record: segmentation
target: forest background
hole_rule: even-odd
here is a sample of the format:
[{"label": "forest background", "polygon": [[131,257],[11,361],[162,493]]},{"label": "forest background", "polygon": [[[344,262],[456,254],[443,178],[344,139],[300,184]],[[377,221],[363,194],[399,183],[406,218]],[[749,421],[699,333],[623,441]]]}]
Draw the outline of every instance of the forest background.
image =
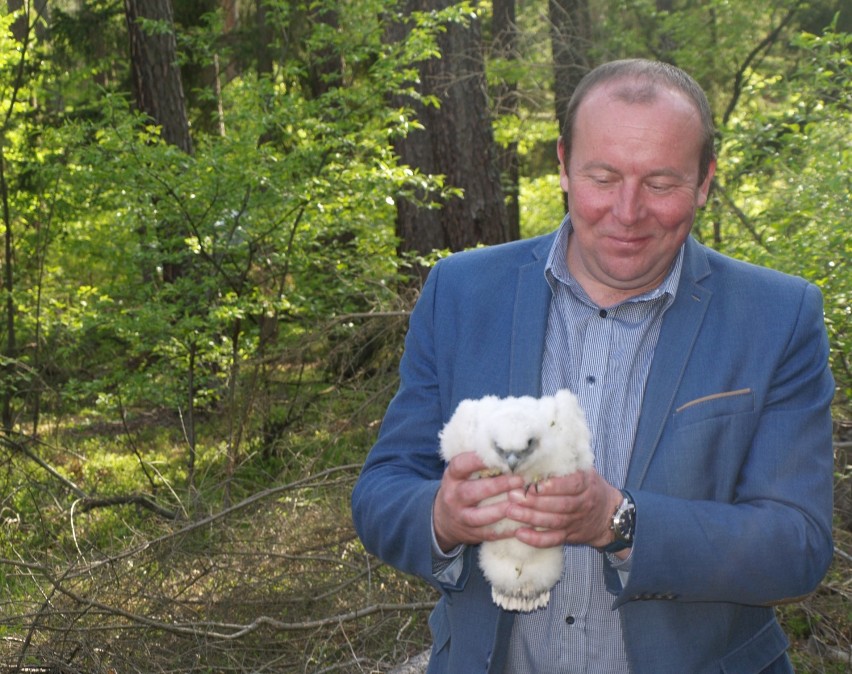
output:
[{"label": "forest background", "polygon": [[556,228],[566,208],[558,185],[555,146],[565,99],[587,68],[614,57],[643,56],[674,62],[695,75],[711,97],[718,126],[719,171],[694,235],[727,254],[803,276],[822,288],[836,387],[836,562],[818,591],[806,600],[778,608],[799,672],[847,672],[852,658],[852,352],[850,196],[850,33],[852,12],[842,0],[499,0],[453,4],[436,0],[124,0],[7,0],[0,12],[0,217],[4,246],[0,266],[0,670],[12,672],[385,672],[427,648],[432,590],[367,556],[353,532],[348,511],[349,492],[393,392],[408,312],[430,263],[454,250],[539,234]]}]

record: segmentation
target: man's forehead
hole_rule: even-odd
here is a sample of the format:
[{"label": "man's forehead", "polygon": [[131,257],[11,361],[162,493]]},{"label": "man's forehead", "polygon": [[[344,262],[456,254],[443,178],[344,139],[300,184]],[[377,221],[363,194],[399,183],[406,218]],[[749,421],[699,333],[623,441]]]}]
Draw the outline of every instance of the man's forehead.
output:
[{"label": "man's forehead", "polygon": [[587,92],[584,102],[595,100],[615,99],[630,104],[650,104],[662,99],[678,99],[691,103],[685,93],[665,83],[646,77],[630,77],[625,76],[612,80],[603,81],[597,84]]},{"label": "man's forehead", "polygon": [[582,113],[583,109],[607,107],[618,103],[641,106],[664,103],[673,110],[681,109],[699,122],[700,112],[695,104],[685,93],[663,83],[644,78],[638,80],[625,77],[610,81],[602,82],[587,92],[577,111],[579,117]]}]

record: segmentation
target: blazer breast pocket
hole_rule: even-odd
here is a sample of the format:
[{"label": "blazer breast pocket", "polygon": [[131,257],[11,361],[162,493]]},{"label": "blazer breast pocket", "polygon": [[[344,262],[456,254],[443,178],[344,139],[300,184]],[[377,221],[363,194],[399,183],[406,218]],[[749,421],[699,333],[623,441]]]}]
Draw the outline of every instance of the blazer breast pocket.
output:
[{"label": "blazer breast pocket", "polygon": [[720,392],[706,395],[682,404],[675,409],[672,420],[674,428],[682,428],[686,426],[721,417],[740,414],[749,414],[755,411],[754,393],[750,387],[735,390]]},{"label": "blazer breast pocket", "polygon": [[661,471],[658,476],[663,480],[664,489],[669,495],[694,499],[705,499],[729,502],[733,497],[741,468],[746,460],[756,421],[754,393],[751,389],[742,389],[701,397],[682,405],[676,409],[671,422],[672,432],[664,446],[656,454],[654,459]]}]

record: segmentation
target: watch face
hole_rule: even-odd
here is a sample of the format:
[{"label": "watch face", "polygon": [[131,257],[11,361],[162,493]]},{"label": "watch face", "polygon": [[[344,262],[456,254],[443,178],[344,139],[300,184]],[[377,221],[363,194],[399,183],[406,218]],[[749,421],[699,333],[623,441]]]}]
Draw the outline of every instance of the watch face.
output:
[{"label": "watch face", "polygon": [[628,542],[632,541],[634,530],[634,520],[635,512],[634,507],[631,503],[626,502],[619,511],[616,516],[614,524],[614,528],[617,538]]},{"label": "watch face", "polygon": [[628,493],[623,491],[624,499],[614,514],[611,521],[610,527],[614,535],[614,541],[600,549],[602,551],[606,553],[614,553],[632,547],[635,528],[635,505],[632,499]]}]

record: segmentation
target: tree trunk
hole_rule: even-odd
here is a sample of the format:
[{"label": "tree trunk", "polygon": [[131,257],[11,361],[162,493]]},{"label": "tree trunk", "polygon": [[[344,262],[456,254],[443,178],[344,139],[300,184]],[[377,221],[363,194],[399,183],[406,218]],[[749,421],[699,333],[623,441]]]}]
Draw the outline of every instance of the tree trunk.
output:
[{"label": "tree trunk", "polygon": [[[317,50],[306,50],[308,56],[307,83],[309,92],[313,98],[318,98],[334,88],[342,86],[343,82],[343,62],[340,52],[329,45],[325,45]],[[308,19],[309,24],[322,24],[336,32],[339,28],[339,17],[336,9],[331,8],[321,5],[311,10]]]},{"label": "tree trunk", "polygon": [[[163,139],[190,155],[193,151],[179,67],[177,63],[177,48],[173,25],[173,14],[170,0],[125,0],[125,9],[129,35],[133,92],[138,108],[161,126]],[[141,23],[142,19],[160,22],[170,30],[146,31]]]},{"label": "tree trunk", "polygon": [[[516,240],[520,238],[519,171],[518,142],[514,142],[505,147],[498,147],[498,163],[502,173],[504,190],[506,195],[509,240]],[[492,45],[492,56],[507,60],[517,60],[517,29],[515,0],[493,0],[492,5],[493,10],[492,27],[493,40]],[[518,106],[517,84],[513,82],[503,82],[493,86],[494,112],[499,115],[517,115]]]},{"label": "tree trunk", "polygon": [[267,3],[263,0],[256,0],[255,11],[256,31],[257,39],[255,43],[255,49],[258,75],[272,75],[274,62],[272,45],[273,41],[273,32],[268,19]]},{"label": "tree trunk", "polygon": [[[16,371],[16,362],[18,358],[17,321],[17,312],[15,296],[15,267],[17,259],[15,244],[15,231],[11,203],[11,187],[7,174],[8,162],[5,150],[14,112],[21,100],[21,90],[24,86],[27,69],[23,67],[28,59],[33,37],[33,23],[29,12],[25,12],[12,24],[12,33],[18,48],[15,52],[20,60],[18,66],[13,68],[14,75],[9,88],[5,93],[4,102],[8,107],[2,110],[3,123],[0,129],[0,215],[4,229],[3,273],[0,288],[5,298],[3,305],[5,336],[5,341],[2,347],[3,364],[0,370],[0,416],[3,430],[8,434],[13,430],[14,424],[13,400],[18,396],[18,377]],[[17,11],[23,7],[21,0],[7,0],[8,11]],[[39,11],[45,8],[44,2],[37,2]]]},{"label": "tree trunk", "polygon": [[[567,106],[576,86],[588,70],[590,65],[587,54],[591,43],[591,23],[588,0],[548,0],[554,73],[555,113],[559,124],[560,133],[565,133]],[[567,210],[567,195],[563,195],[564,202]]]},{"label": "tree trunk", "polygon": [[[171,0],[125,0],[125,7],[130,49],[133,92],[138,109],[160,126],[163,140],[191,156],[193,150],[180,71],[177,62],[177,49]],[[161,262],[163,283],[173,283],[192,274],[190,258],[187,254],[183,232],[179,224],[169,220],[162,220],[157,223],[157,236],[162,252]],[[193,342],[190,346],[188,376],[186,434],[189,446],[188,468],[190,489],[194,491],[196,437],[194,425],[194,382],[197,348]],[[155,30],[146,29],[143,24],[145,20],[158,22]]]},{"label": "tree trunk", "polygon": [[[177,49],[173,23],[173,14],[170,0],[125,0],[125,7],[130,49],[133,92],[138,109],[160,126],[162,137],[166,142],[179,148],[189,155],[193,151],[180,72],[177,62]],[[157,235],[164,253],[161,263],[163,280],[169,284],[187,273],[186,264],[183,260],[183,236],[172,223],[160,222],[157,228]],[[169,30],[146,30],[142,24],[143,20],[156,21]]]},{"label": "tree trunk", "polygon": [[16,316],[14,294],[14,280],[13,265],[15,261],[13,231],[9,206],[9,193],[5,170],[6,160],[3,148],[6,138],[1,138],[4,142],[0,147],[0,201],[4,226],[4,257],[2,290],[5,296],[4,310],[5,318],[5,344],[3,348],[4,363],[1,370],[4,382],[2,389],[2,428],[9,434],[13,428],[12,401],[16,394],[14,371],[13,363],[17,357]]},{"label": "tree trunk", "polygon": [[[478,20],[473,19],[467,27],[453,22],[439,38],[439,45],[443,58],[429,60],[420,66],[420,93],[440,99],[440,108],[412,105],[424,129],[413,132],[398,142],[396,148],[403,162],[427,174],[440,174],[446,177],[446,185],[463,189],[464,197],[443,200],[440,209],[425,209],[405,199],[398,200],[397,227],[401,251],[428,252],[437,249],[459,250],[479,244],[494,244],[509,240],[509,229],[487,101],[481,34]],[[445,0],[407,0],[402,12],[407,17],[411,12],[441,9],[449,5]],[[406,30],[400,24],[389,29],[389,39],[400,39]],[[399,103],[411,106],[410,99]]]}]

